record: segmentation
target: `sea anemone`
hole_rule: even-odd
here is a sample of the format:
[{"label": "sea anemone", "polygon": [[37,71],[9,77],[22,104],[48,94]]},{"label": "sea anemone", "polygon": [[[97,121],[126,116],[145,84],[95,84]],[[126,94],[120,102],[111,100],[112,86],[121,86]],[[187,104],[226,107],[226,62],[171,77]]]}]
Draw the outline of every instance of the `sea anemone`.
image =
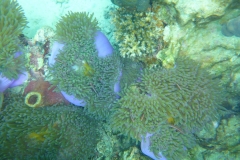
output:
[{"label": "sea anemone", "polygon": [[100,137],[101,127],[101,122],[95,120],[89,117],[84,113],[83,108],[70,105],[57,105],[33,108],[26,105],[22,96],[9,93],[8,98],[7,95],[3,103],[3,109],[0,115],[0,155],[1,159],[88,159],[94,157],[97,144]]},{"label": "sea anemone", "polygon": [[19,36],[22,32],[27,23],[26,18],[21,7],[17,2],[18,1],[6,0],[1,0],[0,3],[0,29],[1,27],[0,34],[0,73],[2,74],[9,79],[16,79],[19,73],[21,73],[24,69],[25,65],[24,56],[19,54],[20,47],[20,43]]},{"label": "sea anemone", "polygon": [[124,134],[139,140],[148,133],[153,135],[150,139],[151,143],[150,150],[157,155],[161,151],[166,158],[177,159],[187,154],[183,150],[184,147],[188,148],[194,140],[189,142],[189,140],[193,133],[203,129],[206,125],[219,118],[222,109],[221,104],[223,100],[224,94],[219,84],[219,80],[210,75],[206,69],[199,66],[201,65],[192,60],[179,57],[176,62],[176,67],[168,70],[160,68],[145,69],[140,81],[136,82],[131,85],[123,92],[122,97],[118,102],[119,107],[116,107],[113,115],[111,121],[113,129],[120,131]]},{"label": "sea anemone", "polygon": [[57,42],[55,42],[53,48],[49,61],[49,68],[51,79],[50,83],[58,88],[54,90],[61,92],[68,101],[78,106],[84,106],[87,111],[93,114],[97,118],[106,118],[110,111],[109,106],[111,106],[116,99],[116,94],[114,88],[116,89],[116,83],[119,83],[119,78],[121,70],[120,57],[113,52],[113,48],[106,37],[102,32],[98,31],[97,20],[93,18],[93,14],[89,14],[84,12],[70,12],[61,18],[56,27],[56,38]]}]

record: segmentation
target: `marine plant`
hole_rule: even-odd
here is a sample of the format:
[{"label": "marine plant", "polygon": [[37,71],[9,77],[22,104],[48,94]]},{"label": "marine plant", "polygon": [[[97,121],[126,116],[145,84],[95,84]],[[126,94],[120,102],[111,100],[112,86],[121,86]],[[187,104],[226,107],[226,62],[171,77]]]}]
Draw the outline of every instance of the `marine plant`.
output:
[{"label": "marine plant", "polygon": [[101,118],[106,117],[109,113],[109,108],[114,100],[116,99],[116,93],[114,93],[114,85],[117,81],[121,67],[119,57],[114,53],[103,58],[99,56],[97,48],[95,44],[95,36],[99,33],[96,19],[93,19],[93,14],[90,15],[84,12],[78,13],[69,12],[65,17],[64,15],[58,23],[56,29],[56,40],[64,44],[64,46],[55,59],[54,65],[50,66],[51,83],[57,87],[56,90],[65,92],[69,95],[74,95],[77,99],[84,100],[86,103],[85,109],[97,117]]},{"label": "marine plant", "polygon": [[89,117],[84,114],[83,108],[78,107],[71,105],[57,105],[34,108],[28,107],[24,102],[24,97],[18,95],[10,94],[12,95],[4,100],[4,108],[1,112],[0,117],[0,130],[1,128],[0,137],[0,155],[1,159],[77,159],[87,159],[93,157],[95,154],[95,150],[100,136],[99,132],[100,128],[100,123]]},{"label": "marine plant", "polygon": [[153,134],[150,140],[151,142],[150,150],[156,154],[162,152],[165,157],[172,159],[179,159],[176,157],[184,157],[183,154],[186,155],[184,148],[189,148],[194,140],[192,134],[202,129],[215,120],[218,120],[221,112],[221,103],[225,97],[219,84],[219,80],[209,74],[206,68],[201,68],[200,64],[188,59],[180,57],[176,61],[176,67],[168,70],[160,68],[145,69],[140,81],[136,82],[125,90],[122,97],[119,101],[111,120],[113,129],[121,132],[131,137],[139,140],[148,133]]},{"label": "marine plant", "polygon": [[156,59],[156,55],[161,48],[163,44],[162,45],[163,29],[164,27],[161,19],[159,18],[158,13],[159,8],[157,6],[151,11],[149,10],[145,12],[140,12],[133,10],[129,10],[121,7],[116,9],[112,14],[112,20],[116,28],[114,35],[116,41],[119,45],[119,50],[121,56],[144,62],[146,65],[150,65],[159,64],[159,60],[153,63],[148,63],[152,60]]},{"label": "marine plant", "polygon": [[10,79],[17,78],[19,73],[23,72],[24,66],[24,56],[19,53],[21,52],[18,52],[22,49],[19,47],[20,43],[19,36],[22,32],[27,23],[26,17],[24,15],[23,11],[21,7],[16,1],[8,0],[1,0],[0,3],[0,29],[1,27],[0,34],[0,73],[1,73],[6,77]]}]

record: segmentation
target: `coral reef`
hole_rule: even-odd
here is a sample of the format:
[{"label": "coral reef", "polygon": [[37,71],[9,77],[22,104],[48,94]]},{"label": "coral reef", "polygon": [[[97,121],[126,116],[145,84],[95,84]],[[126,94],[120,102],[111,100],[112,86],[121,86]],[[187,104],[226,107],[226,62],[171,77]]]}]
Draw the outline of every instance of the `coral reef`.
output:
[{"label": "coral reef", "polygon": [[[203,26],[205,27],[199,26],[191,25],[183,27],[172,26],[171,35],[175,35],[178,34],[178,37],[174,39],[171,39],[172,42],[176,42],[180,45],[178,54],[186,56],[203,64],[203,66],[208,67],[210,72],[217,77],[221,77],[221,82],[228,92],[228,102],[227,106],[232,108],[236,108],[236,104],[239,103],[240,88],[239,81],[239,74],[240,70],[239,66],[240,62],[239,56],[240,52],[240,47],[238,44],[240,43],[240,39],[234,36],[230,37],[223,36],[221,32],[222,27],[221,23],[226,22],[226,19],[233,19],[228,16],[233,16],[235,17],[240,14],[239,10],[234,10],[221,19],[212,22]],[[201,34],[201,39],[197,38]],[[176,45],[173,47],[176,49]],[[211,39],[208,38],[211,37]]]},{"label": "coral reef", "polygon": [[25,64],[24,60],[24,56],[17,53],[21,50],[19,36],[22,32],[27,23],[27,22],[22,9],[20,5],[15,1],[7,0],[1,0],[0,3],[0,29],[1,27],[0,34],[0,38],[1,36],[0,43],[0,72],[1,74],[9,79],[17,78],[19,73],[24,70],[24,66]]},{"label": "coral reef", "polygon": [[136,9],[138,11],[146,11],[149,6],[150,8],[150,0],[111,0],[113,4],[117,5],[121,7],[124,7],[128,9]]},{"label": "coral reef", "polygon": [[57,58],[49,58],[50,68],[50,74],[51,78],[50,82],[55,86],[57,86],[56,90],[65,92],[69,96],[74,96],[74,99],[82,100],[87,103],[84,103],[86,110],[94,114],[95,117],[104,117],[108,115],[111,104],[116,98],[116,94],[114,91],[114,86],[118,79],[121,65],[119,57],[114,53],[110,44],[105,36],[97,30],[98,28],[96,19],[93,19],[93,15],[90,15],[84,12],[80,13],[74,13],[70,12],[65,17],[64,15],[57,25],[56,35],[58,43],[57,49],[61,43],[62,45],[62,50],[56,49],[50,55]]},{"label": "coral reef", "polygon": [[74,159],[72,160],[94,158],[96,147],[100,136],[99,132],[101,123],[94,120],[85,115],[83,109],[79,107],[62,105],[57,105],[49,107],[32,108],[25,105],[23,97],[18,95],[9,95],[9,97],[4,100],[4,108],[1,112],[0,119],[0,127],[1,131],[0,136],[0,148],[1,146],[0,155],[1,159]]},{"label": "coral reef", "polygon": [[152,11],[143,12],[131,11],[124,8],[119,8],[115,10],[112,14],[113,16],[112,20],[116,28],[114,35],[117,43],[119,44],[119,48],[121,56],[130,58],[134,60],[138,60],[142,61],[148,65],[152,61],[154,65],[160,62],[156,60],[156,55],[161,48],[163,47],[162,40],[163,24],[161,20],[158,16],[158,12],[160,8],[158,3],[154,1],[154,5]]},{"label": "coral reef", "polygon": [[224,0],[220,1],[212,0],[214,1],[204,0],[189,1],[179,0],[180,1],[172,0],[163,0],[162,2],[166,3],[169,6],[174,6],[176,9],[178,13],[178,20],[180,24],[184,25],[188,23],[193,21],[199,23],[205,23],[211,21],[212,18],[217,17],[223,16],[226,12],[227,7],[234,1],[230,0]]},{"label": "coral reef", "polygon": [[[164,29],[163,35],[164,47],[163,49],[159,51],[156,57],[162,61],[162,65],[166,68],[170,68],[174,67],[175,63],[175,59],[178,55],[180,53],[181,49],[186,47],[186,45],[190,48],[191,46],[191,50],[195,50],[193,54],[201,55],[202,49],[212,43],[212,39],[205,39],[203,40],[196,37],[202,36],[200,30],[204,31],[208,34],[206,38],[212,33],[213,27],[210,32],[206,30],[205,25],[209,23],[210,24],[225,14],[229,12],[227,7],[230,6],[233,1],[226,0],[220,1],[222,2],[216,1],[210,1],[206,0],[202,1],[193,1],[195,2],[183,1],[165,0],[160,2],[161,8],[159,11],[159,18],[163,20],[166,25]],[[189,40],[190,37],[196,40],[191,44],[186,44]],[[183,53],[190,51],[184,49]],[[219,27],[216,26],[214,30],[215,30]],[[210,53],[214,56],[215,54]],[[197,45],[195,47],[192,45]]]},{"label": "coral reef", "polygon": [[217,79],[213,79],[213,76],[209,74],[205,68],[201,68],[199,64],[191,60],[179,57],[176,62],[176,67],[168,70],[159,68],[153,69],[145,69],[144,73],[140,81],[133,84],[127,89],[124,92],[123,97],[119,100],[118,107],[116,108],[111,120],[113,129],[121,132],[131,137],[139,140],[148,133],[153,134],[154,135],[150,138],[151,142],[150,150],[154,152],[156,156],[161,151],[165,157],[172,159],[179,159],[176,157],[183,157],[188,154],[184,153],[184,148],[189,148],[194,141],[191,134],[198,131],[214,120],[218,120],[221,110],[221,105],[224,95]]},{"label": "coral reef", "polygon": [[[157,53],[156,58],[162,61],[162,66],[166,68],[171,68],[175,66],[175,59],[178,55],[181,56],[186,56],[202,64],[202,66],[207,67],[211,73],[216,77],[220,78],[221,82],[228,92],[227,99],[228,103],[225,104],[225,106],[232,108],[236,110],[239,103],[240,87],[239,83],[240,77],[240,69],[239,67],[240,61],[239,57],[240,51],[239,45],[240,41],[239,37],[234,36],[230,37],[224,36],[221,32],[223,24],[227,24],[230,20],[240,16],[240,10],[235,6],[239,6],[239,1],[234,0],[228,5],[223,5],[226,1],[221,4],[217,1],[210,2],[218,4],[213,6],[214,8],[219,5],[223,6],[218,9],[222,10],[219,12],[215,12],[208,16],[206,18],[202,17],[196,17],[196,14],[189,15],[189,17],[195,17],[192,19],[188,19],[186,23],[181,23],[177,14],[168,21],[164,19],[162,20],[167,24],[165,27],[163,33],[164,48]],[[174,9],[178,12],[182,12],[178,15],[184,15],[184,10],[180,10],[178,5],[171,5],[174,3],[160,4],[163,6],[160,10],[162,13],[162,8],[170,15],[174,14]],[[190,9],[192,1],[187,7]],[[185,3],[182,1],[178,1],[177,3]],[[202,10],[198,10],[199,14]]]},{"label": "coral reef", "polygon": [[210,129],[205,129],[195,135],[197,136],[198,142],[199,145],[191,150],[191,154],[195,156],[194,159],[239,159],[240,157],[240,152],[239,154],[240,146],[239,141],[240,137],[239,132],[240,126],[239,122],[240,120],[240,116],[238,112],[233,113],[233,112],[227,116],[224,117],[219,123],[215,123]]},{"label": "coral reef", "polygon": [[23,41],[26,43],[27,47],[25,47],[26,52],[26,56],[25,56],[27,60],[26,66],[30,74],[31,75],[30,80],[34,79],[45,78],[45,74],[49,73],[48,72],[47,66],[47,59],[52,42],[55,34],[52,28],[48,27],[49,26],[44,26],[38,30],[32,39],[26,38]]}]

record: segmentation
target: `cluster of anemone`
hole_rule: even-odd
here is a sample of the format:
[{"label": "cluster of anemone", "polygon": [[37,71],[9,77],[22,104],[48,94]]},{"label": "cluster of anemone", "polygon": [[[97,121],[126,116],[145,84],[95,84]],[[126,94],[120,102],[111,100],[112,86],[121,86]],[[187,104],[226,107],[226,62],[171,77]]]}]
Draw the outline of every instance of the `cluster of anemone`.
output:
[{"label": "cluster of anemone", "polygon": [[151,69],[144,69],[144,73],[138,82],[134,83],[124,91],[122,98],[119,100],[118,105],[111,119],[113,129],[121,132],[133,138],[140,140],[143,138],[142,143],[145,141],[144,138],[148,133],[152,135],[150,139],[151,143],[150,150],[157,155],[157,153],[162,152],[164,156],[174,159],[179,159],[176,157],[183,157],[187,155],[183,148],[190,148],[192,143],[194,140],[192,133],[196,132],[202,129],[213,121],[218,120],[220,114],[220,106],[224,96],[221,91],[218,80],[213,78],[213,76],[209,74],[205,68],[201,68],[201,66],[195,62],[189,59],[186,59],[179,57],[176,62],[176,67],[168,70],[159,68]]},{"label": "cluster of anemone", "polygon": [[1,131],[0,136],[1,137],[0,144],[0,155],[1,159],[86,159],[95,156],[95,152],[98,141],[100,139],[99,128],[100,123],[84,114],[83,108],[70,105],[57,105],[34,108],[24,103],[24,97],[17,95],[11,94],[11,96],[5,98],[0,117],[0,127]]}]

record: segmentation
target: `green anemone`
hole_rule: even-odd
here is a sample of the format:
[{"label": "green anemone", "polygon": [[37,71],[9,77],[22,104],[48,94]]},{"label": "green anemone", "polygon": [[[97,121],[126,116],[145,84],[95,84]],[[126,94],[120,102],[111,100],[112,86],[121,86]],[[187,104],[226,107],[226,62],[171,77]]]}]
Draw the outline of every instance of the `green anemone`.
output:
[{"label": "green anemone", "polygon": [[17,78],[18,74],[24,69],[24,56],[14,57],[16,52],[20,50],[19,45],[20,43],[19,36],[22,32],[27,23],[26,18],[21,7],[16,1],[8,0],[1,0],[0,3],[0,38],[0,73],[1,73],[8,78]]},{"label": "green anemone", "polygon": [[110,108],[116,98],[116,93],[114,93],[114,84],[117,82],[120,71],[121,66],[119,56],[115,53],[104,58],[99,58],[95,45],[94,41],[94,37],[96,32],[98,28],[96,19],[93,18],[93,14],[89,14],[84,12],[79,13],[79,12],[74,13],[70,11],[67,15],[63,16],[56,26],[57,30],[56,32],[58,41],[64,41],[64,47],[57,56],[56,62],[53,66],[49,68],[50,74],[52,76],[51,83],[54,85],[58,86],[57,91],[65,91],[67,94],[72,95],[79,99],[83,99],[87,102],[87,106],[84,107],[88,113],[94,114],[94,118],[100,118],[104,119],[109,116]]},{"label": "green anemone", "polygon": [[[122,97],[119,101],[111,120],[111,125],[115,131],[117,130],[131,137],[139,140],[148,133],[152,133],[154,141],[151,146],[153,148],[154,153],[163,152],[167,156],[178,153],[166,158],[174,159],[178,159],[178,157],[182,157],[181,153],[183,146],[190,147],[188,141],[184,140],[183,137],[192,137],[192,132],[196,132],[202,129],[207,125],[218,119],[222,110],[221,103],[223,101],[224,93],[219,84],[219,80],[210,75],[205,68],[201,68],[201,65],[189,59],[186,59],[179,57],[176,62],[176,67],[168,70],[159,68],[145,69],[141,81],[133,84],[125,90]],[[157,136],[159,132],[165,135]],[[161,138],[165,136],[165,140]],[[172,139],[172,142],[168,141]],[[173,132],[178,132],[177,134]]]},{"label": "green anemone", "polygon": [[56,32],[57,40],[60,41],[66,42],[78,40],[76,41],[80,40],[78,39],[84,40],[93,38],[97,30],[98,29],[99,29],[97,20],[93,17],[93,13],[91,14],[84,12],[70,12],[64,16],[63,15],[58,23],[57,22],[56,28]]},{"label": "green anemone", "polygon": [[58,105],[35,108],[27,106],[24,102],[24,97],[17,95],[11,95],[11,96],[5,99],[3,106],[5,108],[1,111],[0,118],[0,155],[1,159],[67,159],[78,160],[83,159],[83,160],[94,157],[97,144],[100,137],[99,131],[101,123],[90,118],[84,114],[83,108],[70,105]]}]

